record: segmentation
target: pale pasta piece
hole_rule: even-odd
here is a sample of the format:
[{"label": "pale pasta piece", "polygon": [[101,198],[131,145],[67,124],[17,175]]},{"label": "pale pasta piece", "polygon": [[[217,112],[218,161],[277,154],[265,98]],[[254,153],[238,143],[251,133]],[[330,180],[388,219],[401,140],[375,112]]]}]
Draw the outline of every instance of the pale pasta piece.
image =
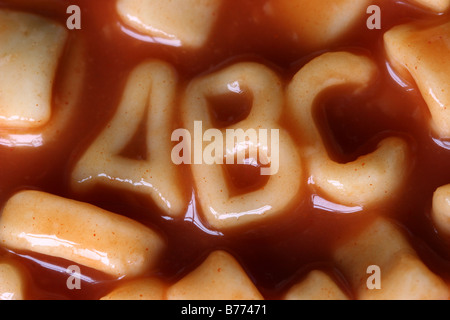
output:
[{"label": "pale pasta piece", "polygon": [[433,11],[438,13],[442,13],[448,10],[450,6],[450,0],[410,0],[411,2],[424,7],[425,8],[431,9]]},{"label": "pale pasta piece", "polygon": [[24,277],[22,273],[15,265],[5,262],[0,262],[0,300],[24,300]]},{"label": "pale pasta piece", "polygon": [[330,199],[340,204],[351,206],[366,206],[378,203],[394,194],[402,184],[408,171],[408,147],[406,141],[400,138],[392,137],[382,140],[374,152],[360,157],[352,162],[341,164],[330,159],[313,117],[313,109],[315,100],[319,94],[329,88],[341,85],[353,86],[358,90],[363,90],[371,85],[371,81],[376,75],[376,66],[371,59],[345,52],[325,53],[314,59],[301,69],[294,77],[287,90],[288,107],[292,120],[300,129],[297,133],[302,143],[302,154],[306,159],[310,177],[309,182],[319,193],[323,193]]},{"label": "pale pasta piece", "polygon": [[[164,62],[151,60],[143,63],[136,67],[130,74],[117,111],[114,117],[82,156],[76,165],[72,173],[72,186],[74,190],[81,192],[87,191],[96,185],[103,185],[147,195],[161,209],[170,216],[175,217],[183,215],[187,207],[188,197],[181,184],[180,169],[171,160],[172,141],[171,143],[172,126],[175,108],[177,76],[173,68]],[[134,159],[121,155],[122,151],[131,143],[142,122],[146,124],[146,157],[142,159]]]},{"label": "pale pasta piece", "polygon": [[349,299],[345,293],[341,289],[331,277],[324,272],[318,270],[314,270],[309,272],[305,279],[300,282],[296,284],[285,293],[283,299],[288,300],[347,300]]},{"label": "pale pasta piece", "polygon": [[[265,66],[255,63],[238,63],[212,74],[196,79],[188,86],[182,107],[182,115],[185,128],[190,132],[195,132],[195,121],[202,121],[202,135],[213,127],[212,115],[208,103],[208,97],[227,95],[231,92],[250,93],[253,99],[250,113],[247,118],[226,128],[221,128],[220,132],[227,141],[223,146],[224,150],[222,154],[228,159],[234,159],[246,143],[235,142],[231,148],[228,143],[230,132],[240,130],[245,133],[254,130],[267,130],[267,136],[271,135],[272,129],[278,130],[278,136],[273,139],[263,139],[262,135],[252,137],[249,133],[246,147],[251,151],[254,147],[264,159],[270,160],[271,170],[268,180],[264,187],[254,191],[238,195],[233,195],[228,186],[224,170],[225,163],[216,162],[212,164],[203,163],[191,165],[195,185],[202,211],[208,223],[215,229],[224,229],[238,227],[257,221],[281,214],[301,191],[302,170],[300,157],[293,141],[285,129],[280,129],[278,124],[283,108],[283,93],[280,80],[277,75]],[[193,137],[195,145],[202,138]],[[205,151],[208,143],[204,143],[201,152]]]},{"label": "pale pasta piece", "polygon": [[438,231],[446,238],[450,238],[450,184],[441,187],[437,189],[434,193],[432,201],[432,207],[431,216],[434,224]]},{"label": "pale pasta piece", "polygon": [[0,71],[1,75],[0,80],[0,127],[26,129],[44,126],[50,119],[52,114],[51,104],[54,81],[60,58],[64,50],[68,32],[64,27],[50,20],[36,15],[5,10],[0,10]]},{"label": "pale pasta piece", "polygon": [[317,49],[329,45],[338,40],[347,32],[359,22],[364,21],[367,17],[366,12],[368,7],[372,2],[369,0],[317,0],[313,1],[305,0],[272,0],[270,2],[274,9],[275,14],[280,16],[290,31],[294,33],[298,38],[299,42],[312,49]]},{"label": "pale pasta piece", "polygon": [[34,148],[43,146],[58,140],[60,136],[67,128],[69,122],[77,111],[77,107],[80,100],[80,94],[84,83],[86,67],[85,54],[86,47],[84,39],[80,38],[72,38],[67,43],[63,55],[60,60],[60,67],[58,67],[58,80],[54,84],[52,94],[51,116],[48,122],[42,127],[31,128],[12,128],[0,126],[0,145],[8,147],[21,147],[25,148],[34,147]]},{"label": "pale pasta piece", "polygon": [[427,28],[421,28],[414,25],[403,25],[395,27],[386,33],[384,37],[386,51],[389,61],[397,72],[402,76],[407,79],[412,77],[419,89],[428,107],[431,114],[431,126],[432,130],[439,138],[446,139],[450,139],[450,56],[450,22],[436,26]]},{"label": "pale pasta piece", "polygon": [[105,296],[100,299],[102,300],[164,300],[167,288],[166,284],[164,284],[161,280],[153,278],[146,278],[144,279],[132,280],[120,286],[109,293]]},{"label": "pale pasta piece", "polygon": [[5,205],[0,220],[0,242],[3,246],[16,250],[29,251],[66,259],[85,266],[98,270],[116,277],[137,276],[154,268],[165,245],[164,241],[159,234],[137,222],[126,217],[109,212],[89,204],[67,199],[37,191],[23,191],[13,196]]},{"label": "pale pasta piece", "polygon": [[201,47],[205,44],[209,37],[215,22],[217,20],[222,0],[121,0],[117,0],[117,10],[119,15],[124,23],[142,33],[152,37],[154,42],[164,43],[176,46],[183,46],[195,48]]},{"label": "pale pasta piece", "polygon": [[167,298],[170,300],[260,300],[264,299],[238,262],[229,254],[223,251],[215,251],[209,255],[207,259],[196,269],[169,288],[167,292]]},{"label": "pale pasta piece", "polygon": [[[449,289],[443,280],[429,270],[419,258],[399,228],[387,219],[378,218],[358,235],[338,247],[334,255],[337,263],[355,291],[357,299],[370,300],[401,300],[450,299]],[[377,281],[370,278],[375,273],[368,267],[377,266],[380,277],[378,287],[371,287]]]}]

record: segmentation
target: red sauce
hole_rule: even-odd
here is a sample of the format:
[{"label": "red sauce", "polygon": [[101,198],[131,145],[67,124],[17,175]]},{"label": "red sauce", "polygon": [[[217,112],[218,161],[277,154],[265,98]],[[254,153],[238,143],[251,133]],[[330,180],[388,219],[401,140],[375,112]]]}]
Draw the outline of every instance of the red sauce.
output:
[{"label": "red sauce", "polygon": [[[403,88],[394,81],[387,70],[382,35],[393,26],[422,19],[449,20],[448,15],[434,15],[399,1],[378,1],[383,13],[382,30],[367,30],[364,20],[328,51],[347,50],[368,54],[377,62],[380,73],[374,86],[357,96],[350,94],[349,88],[328,90],[318,98],[315,115],[331,157],[340,162],[349,161],[373,149],[376,143],[387,136],[396,135],[406,138],[412,149],[411,174],[397,195],[373,210],[350,214],[331,212],[314,206],[313,194],[303,195],[281,218],[256,224],[248,228],[222,234],[210,231],[202,220],[200,208],[193,202],[184,221],[176,221],[163,216],[156,207],[139,195],[105,188],[98,188],[86,195],[75,194],[69,187],[70,173],[77,160],[114,114],[127,76],[133,67],[148,58],[159,58],[172,64],[180,76],[182,87],[193,78],[238,61],[255,61],[264,63],[275,70],[288,82],[303,65],[324,51],[309,51],[302,47],[301,40],[291,38],[279,20],[269,18],[265,15],[260,1],[225,1],[212,36],[205,47],[195,50],[154,44],[138,40],[125,34],[112,0],[79,0],[71,2],[82,7],[82,30],[69,31],[71,40],[79,38],[86,42],[86,76],[80,101],[70,122],[57,139],[38,148],[15,148],[0,146],[0,206],[16,191],[29,188],[91,203],[113,212],[128,216],[160,231],[168,240],[168,247],[156,274],[170,284],[198,266],[211,250],[223,249],[233,254],[265,297],[274,300],[310,270],[319,267],[329,272],[351,297],[352,292],[334,264],[332,258],[332,251],[337,242],[351,237],[376,215],[389,216],[405,229],[414,247],[426,264],[446,281],[450,280],[450,251],[448,246],[435,232],[429,217],[432,194],[436,188],[450,182],[450,151],[437,145],[432,139],[428,123],[430,115],[416,87]],[[30,278],[26,297],[30,299],[98,299],[120,282],[93,270],[83,270],[86,277],[81,291],[66,289],[64,271],[70,262],[31,253],[10,251],[0,247],[0,257],[7,257],[21,264]],[[67,4],[58,0],[0,0],[0,7],[17,9],[37,13],[54,19],[65,25]],[[259,183],[250,170],[246,176],[237,168],[232,176],[244,176],[234,184],[242,189]],[[122,153],[137,158],[143,154],[138,132],[133,146]],[[216,115],[218,123],[240,119],[244,114],[239,113]],[[181,183],[191,190],[193,181],[187,170]],[[283,123],[290,132],[298,130],[285,114]],[[182,127],[180,119],[174,119],[174,128]]]}]

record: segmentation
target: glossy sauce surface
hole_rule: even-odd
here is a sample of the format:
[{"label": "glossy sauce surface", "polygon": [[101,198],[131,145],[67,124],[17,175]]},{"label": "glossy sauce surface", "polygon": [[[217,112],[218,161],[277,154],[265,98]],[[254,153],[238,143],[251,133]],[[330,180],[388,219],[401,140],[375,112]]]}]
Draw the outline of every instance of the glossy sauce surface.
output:
[{"label": "glossy sauce surface", "polygon": [[[119,21],[113,0],[79,0],[73,2],[82,8],[82,29],[70,31],[70,39],[81,38],[86,44],[86,76],[80,101],[70,122],[56,140],[37,148],[14,148],[0,144],[0,206],[15,192],[29,188],[91,203],[100,207],[132,218],[160,231],[168,241],[168,247],[156,274],[170,284],[195,268],[212,250],[223,249],[233,254],[265,297],[275,299],[310,270],[318,267],[329,272],[348,294],[353,296],[344,279],[335,267],[331,257],[337,243],[350,238],[376,215],[391,217],[406,230],[414,247],[426,264],[446,281],[450,280],[450,246],[436,234],[429,217],[432,194],[436,188],[450,182],[450,150],[439,146],[430,135],[428,110],[415,85],[403,87],[391,76],[384,52],[382,35],[394,25],[420,20],[448,21],[449,16],[431,14],[409,5],[394,1],[379,1],[383,16],[382,30],[367,30],[364,19],[335,45],[320,51],[309,51],[302,48],[301,39],[294,38],[283,28],[282,17],[274,18],[264,12],[264,1],[226,1],[212,35],[204,48],[192,50],[145,42]],[[162,59],[174,66],[180,77],[180,91],[192,79],[238,61],[255,61],[264,63],[282,76],[286,84],[302,66],[321,52],[343,50],[367,54],[375,60],[379,68],[379,75],[373,86],[356,96],[350,87],[328,90],[317,99],[315,117],[331,158],[340,162],[347,162],[372,150],[384,137],[393,135],[405,137],[412,148],[411,171],[404,185],[395,197],[370,210],[346,212],[310,192],[302,195],[280,218],[264,221],[251,227],[230,232],[219,232],[209,229],[202,217],[194,195],[184,219],[178,220],[163,216],[154,205],[140,195],[98,187],[85,196],[70,191],[70,173],[77,160],[114,114],[128,74],[133,67],[148,58]],[[13,252],[0,247],[0,255],[21,262],[31,280],[27,293],[29,299],[98,299],[121,282],[93,270],[82,270],[85,276],[81,291],[67,289],[65,269],[70,262],[25,252]],[[52,18],[65,25],[67,17],[65,4],[57,0],[0,0],[0,7],[24,10]],[[235,168],[229,170],[230,182],[239,193],[265,184],[255,177],[254,169]],[[244,117],[247,96],[238,103],[237,114],[216,114],[217,127]],[[123,153],[136,158],[143,153],[138,131],[133,147]],[[184,168],[183,180],[178,182],[191,192],[193,185],[188,168]],[[290,133],[299,130],[286,114],[283,118],[283,125]],[[233,103],[235,97],[224,97],[217,105]],[[173,129],[181,127],[181,119],[173,119]]]}]

